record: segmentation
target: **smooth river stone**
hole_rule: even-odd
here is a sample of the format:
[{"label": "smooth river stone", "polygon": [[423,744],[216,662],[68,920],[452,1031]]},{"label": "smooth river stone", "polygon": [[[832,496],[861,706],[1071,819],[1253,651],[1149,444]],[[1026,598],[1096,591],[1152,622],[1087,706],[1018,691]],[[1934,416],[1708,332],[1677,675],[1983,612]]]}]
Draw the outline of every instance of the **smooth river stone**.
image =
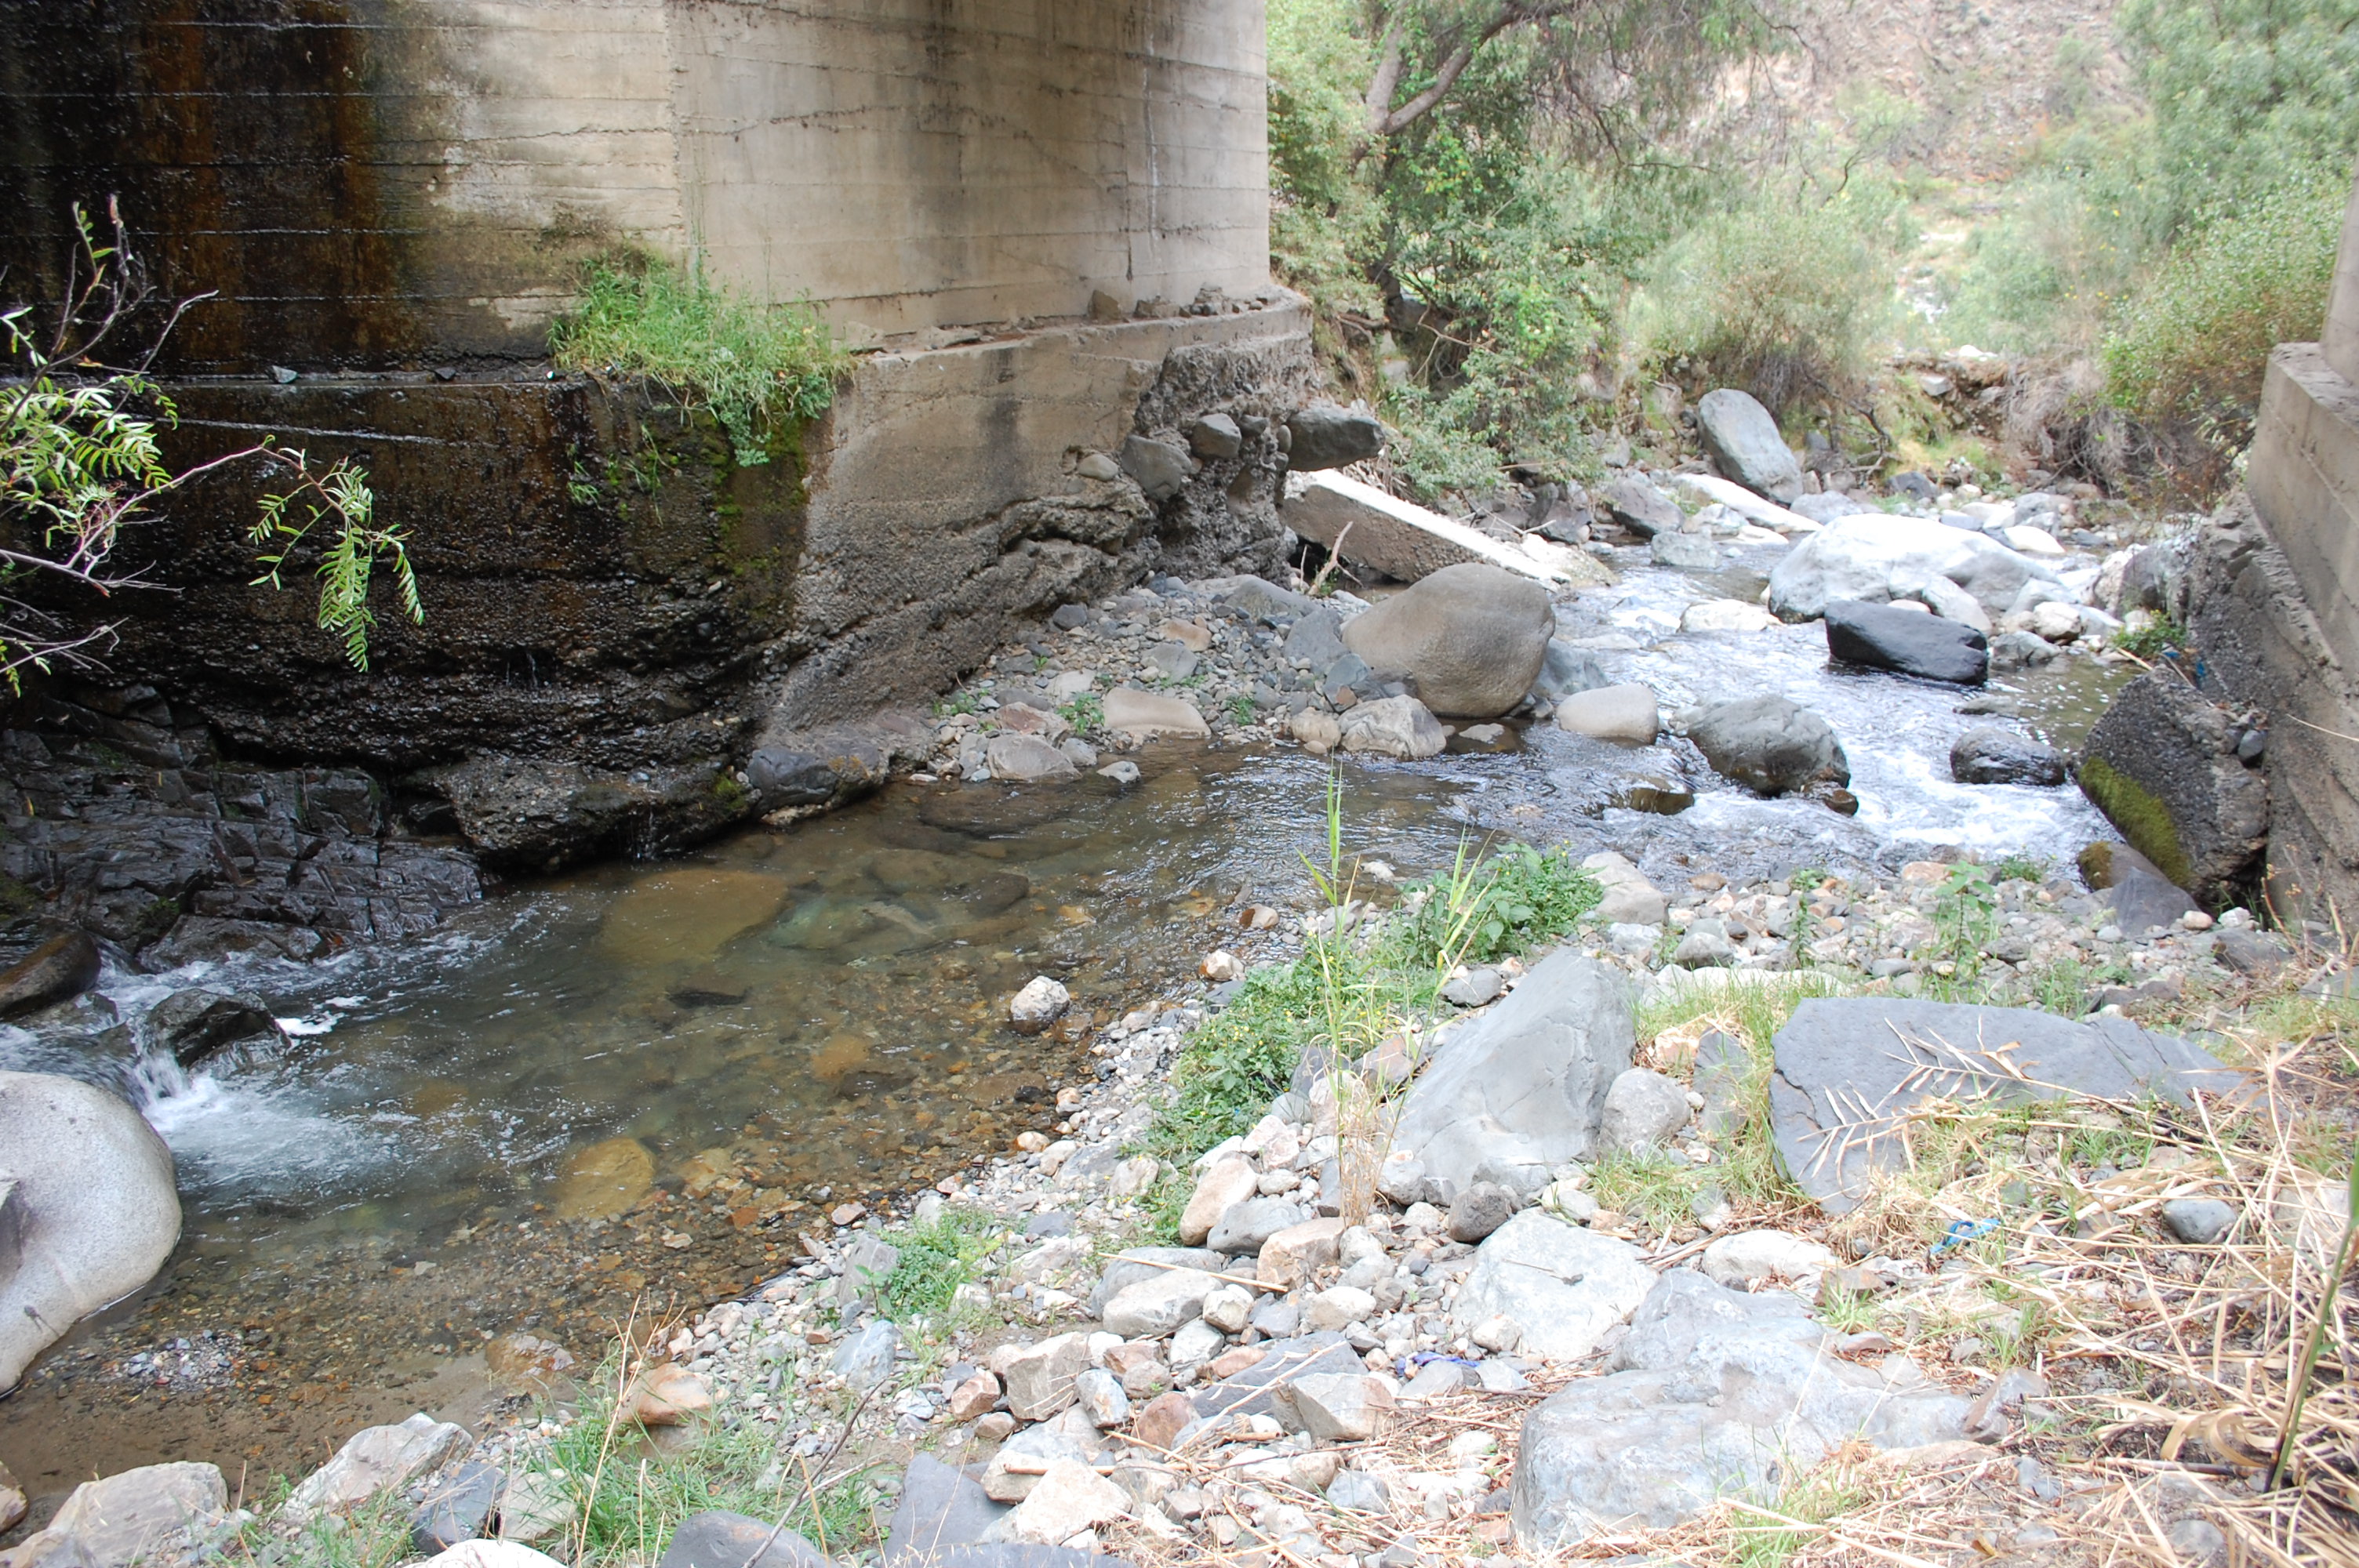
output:
[{"label": "smooth river stone", "polygon": [[559,1180],[553,1204],[560,1218],[573,1220],[613,1217],[626,1211],[653,1185],[655,1172],[652,1155],[637,1140],[615,1137],[583,1148],[570,1157]]}]

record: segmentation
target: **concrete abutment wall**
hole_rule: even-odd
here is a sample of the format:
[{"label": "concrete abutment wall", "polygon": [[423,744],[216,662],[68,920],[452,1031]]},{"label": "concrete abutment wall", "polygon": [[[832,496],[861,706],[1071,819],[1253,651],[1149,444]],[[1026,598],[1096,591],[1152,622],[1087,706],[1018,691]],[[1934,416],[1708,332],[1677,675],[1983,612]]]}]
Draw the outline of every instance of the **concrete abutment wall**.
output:
[{"label": "concrete abutment wall", "polygon": [[2200,535],[2190,576],[2190,616],[2207,690],[2230,701],[2260,708],[2267,715],[2271,812],[2267,893],[2282,918],[2359,918],[2359,186],[2354,186],[2321,342],[2282,344],[2271,357],[2245,486]]},{"label": "concrete abutment wall", "polygon": [[584,257],[612,245],[639,246],[686,263],[754,298],[814,300],[851,336],[1084,313],[1094,292],[1187,304],[1207,287],[1247,297],[1267,286],[1264,22],[1257,0],[0,0],[0,257],[15,287],[56,292],[71,245],[70,208],[118,196],[167,295],[218,294],[174,336],[172,362],[186,370],[428,368],[447,361],[538,357]]},{"label": "concrete abutment wall", "polygon": [[[1053,607],[1146,574],[1277,567],[1281,420],[1315,392],[1304,307],[1269,284],[1262,0],[0,0],[0,260],[11,296],[55,300],[72,249],[69,210],[117,197],[162,297],[215,293],[181,322],[161,364],[186,417],[169,445],[181,463],[269,433],[370,469],[384,516],[410,529],[429,619],[410,629],[381,605],[374,669],[356,676],[310,623],[310,597],[257,590],[243,538],[256,477],[204,485],[144,542],[172,597],[131,598],[116,673],[158,687],[248,755],[361,764],[443,791],[475,844],[517,867],[682,842],[750,810],[725,782],[755,743],[940,692]],[[824,417],[778,435],[771,464],[739,467],[712,427],[651,390],[544,372],[548,329],[592,257],[621,246],[687,262],[747,298],[812,301],[862,354]],[[1151,501],[1130,478],[1084,478],[1079,460],[1141,435],[1185,448],[1190,420],[1229,411],[1261,433]],[[1091,320],[1095,296],[1112,295],[1125,319]]]}]

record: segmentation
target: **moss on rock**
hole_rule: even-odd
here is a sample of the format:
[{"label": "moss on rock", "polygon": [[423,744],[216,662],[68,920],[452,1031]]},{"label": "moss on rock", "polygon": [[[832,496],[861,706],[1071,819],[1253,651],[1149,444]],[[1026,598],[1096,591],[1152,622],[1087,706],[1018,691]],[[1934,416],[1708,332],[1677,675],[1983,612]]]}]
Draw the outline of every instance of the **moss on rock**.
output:
[{"label": "moss on rock", "polygon": [[2167,807],[2159,798],[2098,756],[2085,757],[2077,773],[2083,794],[2121,830],[2125,839],[2176,884],[2185,888],[2193,880],[2190,862]]}]

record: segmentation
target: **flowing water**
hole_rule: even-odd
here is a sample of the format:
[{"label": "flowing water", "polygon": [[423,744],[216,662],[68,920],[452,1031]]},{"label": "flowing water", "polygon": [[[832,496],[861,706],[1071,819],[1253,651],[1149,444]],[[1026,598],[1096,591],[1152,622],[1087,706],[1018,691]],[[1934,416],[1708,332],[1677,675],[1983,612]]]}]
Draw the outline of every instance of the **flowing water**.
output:
[{"label": "flowing water", "polygon": [[[1184,989],[1206,948],[1256,949],[1236,923],[1245,904],[1305,903],[1305,856],[1321,852],[1326,765],[1299,751],[1147,750],[1138,786],[895,785],[862,805],[786,830],[750,829],[675,862],[608,866],[516,892],[411,945],[350,951],[332,960],[106,975],[98,992],[33,1030],[0,1028],[0,1067],[72,1073],[128,1092],[175,1149],[187,1211],[182,1245],[157,1286],[75,1331],[0,1409],[0,1455],[38,1494],[132,1464],[201,1457],[260,1476],[303,1468],[354,1427],[422,1408],[471,1415],[483,1393],[482,1341],[526,1326],[590,1357],[630,1312],[699,1306],[779,1271],[828,1206],[908,1190],[1056,1123],[1056,1087],[1088,1077],[1090,1025]],[[1858,816],[1802,801],[1765,802],[1715,782],[1681,741],[1636,758],[1695,793],[1677,816],[1633,808],[1618,781],[1634,759],[1544,728],[1414,766],[1351,761],[1343,767],[1352,848],[1412,875],[1443,867],[1465,838],[1493,831],[1623,849],[1660,880],[1706,863],[1734,877],[1918,859],[1938,848],[2065,859],[2104,827],[2076,792],[1950,784],[1948,742],[1970,723],[1956,688],[1828,669],[1816,625],[1739,634],[1674,636],[1681,609],[1701,597],[1754,598],[1762,579],[1745,566],[1706,579],[1649,569],[1577,601],[1567,621],[1616,677],[1648,680],[1669,708],[1774,688],[1828,717],[1850,752]],[[182,1069],[141,1050],[138,1023],[154,1001],[195,984],[260,994],[288,1026],[288,1044]],[[2080,659],[2012,686],[2029,725],[2061,744],[2086,730],[2118,676]],[[1005,1027],[1006,998],[1038,972],[1062,977],[1076,999],[1064,1026],[1027,1040]]]}]

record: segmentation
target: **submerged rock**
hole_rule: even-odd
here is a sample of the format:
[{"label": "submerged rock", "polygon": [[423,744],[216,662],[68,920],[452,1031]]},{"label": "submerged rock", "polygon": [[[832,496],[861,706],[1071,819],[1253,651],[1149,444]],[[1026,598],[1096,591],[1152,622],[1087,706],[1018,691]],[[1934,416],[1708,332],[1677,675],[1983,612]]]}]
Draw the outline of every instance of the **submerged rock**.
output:
[{"label": "submerged rock", "polygon": [[1794,793],[1822,782],[1846,786],[1850,779],[1848,761],[1831,727],[1819,716],[1779,696],[1765,695],[1711,706],[1690,722],[1687,733],[1716,771],[1769,796]]},{"label": "submerged rock", "polygon": [[144,1029],[148,1048],[172,1055],[182,1066],[190,1066],[229,1045],[254,1039],[284,1041],[284,1031],[259,1000],[200,989],[173,993],[157,1004],[145,1021]]},{"label": "submerged rock", "polygon": [[2029,738],[1995,726],[1978,726],[1961,734],[1952,743],[1950,759],[1952,778],[1958,783],[1976,784],[2011,784],[2044,786],[2060,785],[2067,777],[2067,762],[2061,752]]}]

